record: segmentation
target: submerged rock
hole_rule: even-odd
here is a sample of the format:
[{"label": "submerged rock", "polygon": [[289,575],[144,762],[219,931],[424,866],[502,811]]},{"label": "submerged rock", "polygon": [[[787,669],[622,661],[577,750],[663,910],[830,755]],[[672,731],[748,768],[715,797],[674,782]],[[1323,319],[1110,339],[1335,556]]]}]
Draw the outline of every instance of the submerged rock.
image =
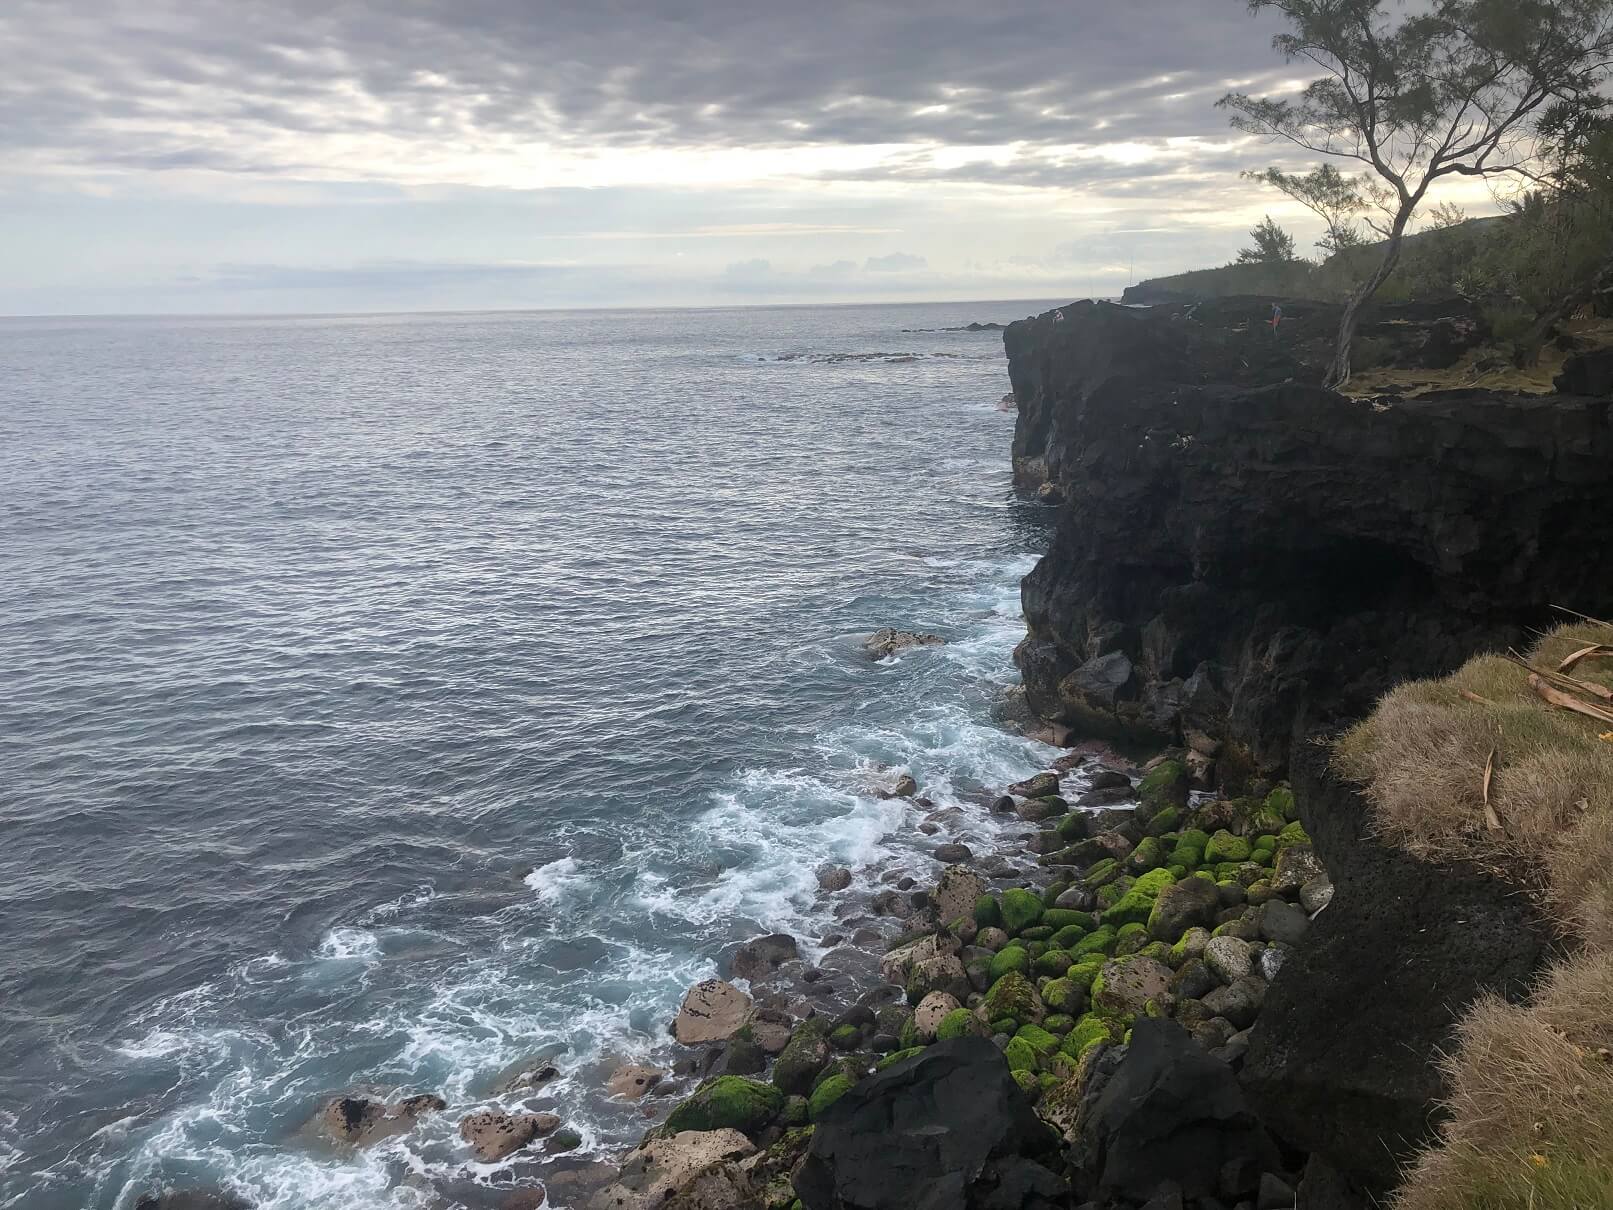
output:
[{"label": "submerged rock", "polygon": [[638,1100],[655,1089],[664,1077],[664,1073],[657,1068],[630,1063],[617,1067],[608,1078],[606,1086],[610,1095],[632,1100]]},{"label": "submerged rock", "polygon": [[459,1133],[481,1163],[494,1163],[528,1145],[531,1141],[554,1132],[560,1125],[560,1118],[548,1113],[511,1113],[495,1110],[485,1110],[468,1115],[460,1122]]},{"label": "submerged rock", "polygon": [[316,1132],[329,1141],[350,1146],[365,1146],[410,1130],[419,1118],[446,1108],[446,1102],[440,1097],[430,1094],[417,1094],[390,1104],[370,1097],[351,1095],[337,1097],[325,1103],[314,1117]]},{"label": "submerged rock", "polygon": [[942,645],[947,641],[940,636],[930,633],[906,631],[885,627],[863,641],[864,650],[874,659],[882,659],[902,651],[917,647]]},{"label": "submerged rock", "polygon": [[756,938],[742,944],[736,952],[730,965],[733,977],[753,981],[772,973],[785,963],[800,956],[796,939],[787,934],[775,933]]}]

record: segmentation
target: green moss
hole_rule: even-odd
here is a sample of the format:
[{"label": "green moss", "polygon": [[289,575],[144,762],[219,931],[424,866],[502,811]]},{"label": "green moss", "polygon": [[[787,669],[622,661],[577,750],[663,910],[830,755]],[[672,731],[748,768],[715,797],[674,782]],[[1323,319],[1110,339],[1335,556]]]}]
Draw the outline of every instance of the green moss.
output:
[{"label": "green moss", "polygon": [[853,1050],[860,1044],[862,1036],[861,1031],[856,1025],[846,1024],[833,1029],[829,1037],[829,1043],[838,1050],[847,1051]]},{"label": "green moss", "polygon": [[1168,871],[1176,881],[1180,881],[1184,878],[1188,876],[1189,870],[1187,866],[1183,865],[1171,865],[1167,867]]},{"label": "green moss", "polygon": [[1045,941],[1035,940],[1026,943],[1025,947],[1034,965],[1035,961],[1048,951],[1052,947]]},{"label": "green moss", "polygon": [[1297,820],[1297,804],[1292,789],[1285,785],[1272,790],[1267,796],[1264,803],[1265,809],[1288,821]]},{"label": "green moss", "polygon": [[838,1073],[825,1080],[813,1091],[809,1100],[809,1119],[815,1123],[821,1121],[827,1110],[853,1087],[853,1079],[844,1073]]},{"label": "green moss", "polygon": [[1105,925],[1118,928],[1127,924],[1146,924],[1154,904],[1154,896],[1133,890],[1105,911],[1102,918]]},{"label": "green moss", "polygon": [[1155,896],[1166,887],[1173,884],[1174,878],[1167,869],[1154,869],[1137,878],[1131,889],[1151,896]]},{"label": "green moss", "polygon": [[1087,936],[1090,930],[1079,925],[1072,924],[1058,930],[1050,941],[1056,949],[1069,949],[1077,944]]},{"label": "green moss", "polygon": [[785,1098],[778,1120],[784,1125],[790,1127],[800,1127],[805,1126],[809,1119],[809,1103],[806,1097],[793,1095]]},{"label": "green moss", "polygon": [[1145,829],[1149,835],[1160,837],[1169,847],[1175,844],[1175,838],[1173,834],[1181,821],[1182,811],[1174,805],[1165,807],[1148,822]]},{"label": "green moss", "polygon": [[1126,864],[1129,869],[1141,873],[1165,866],[1168,853],[1162,841],[1155,837],[1149,836],[1144,838],[1128,858]]},{"label": "green moss", "polygon": [[670,1133],[731,1129],[750,1134],[764,1127],[782,1110],[785,1094],[774,1086],[736,1076],[717,1076],[701,1085],[692,1096],[676,1107],[668,1116],[666,1123]]},{"label": "green moss", "polygon": [[996,897],[989,894],[983,894],[976,899],[973,912],[973,917],[979,927],[1002,927],[1002,920],[1000,906]]},{"label": "green moss", "polygon": [[1088,932],[1095,927],[1095,921],[1092,915],[1088,912],[1059,908],[1050,908],[1044,911],[1042,923],[1058,932],[1071,927],[1079,927]]},{"label": "green moss", "polygon": [[885,1056],[876,1063],[876,1070],[884,1070],[897,1063],[924,1053],[924,1047],[920,1046],[901,1049]]},{"label": "green moss", "polygon": [[970,1009],[960,1007],[948,1013],[937,1026],[936,1038],[939,1042],[966,1036],[980,1032],[978,1019]]},{"label": "green moss", "polygon": [[1081,886],[1090,890],[1100,888],[1111,882],[1121,874],[1121,864],[1113,858],[1105,858],[1093,864],[1081,879]]},{"label": "green moss", "polygon": [[1011,888],[1003,892],[1000,903],[1003,926],[1011,935],[1038,923],[1043,913],[1043,905],[1035,893],[1021,888]]},{"label": "green moss", "polygon": [[1034,1021],[1042,1017],[1042,1004],[1035,989],[1019,972],[1010,972],[995,982],[985,995],[985,1006],[988,1018],[993,1020],[1003,1017],[1011,1017],[1022,1022]]},{"label": "green moss", "polygon": [[1217,864],[1242,862],[1249,858],[1251,848],[1248,841],[1223,829],[1215,833],[1206,847],[1204,861]]},{"label": "green moss", "polygon": [[990,962],[989,973],[991,982],[995,983],[1005,975],[1014,972],[1025,974],[1031,970],[1031,957],[1024,947],[1017,945],[1010,945],[997,953]]},{"label": "green moss", "polygon": [[1058,949],[1052,949],[1037,958],[1035,966],[1037,973],[1055,978],[1063,975],[1068,968],[1073,964],[1074,958],[1069,952]]},{"label": "green moss", "polygon": [[1078,813],[1062,817],[1056,826],[1056,830],[1063,839],[1070,842],[1077,842],[1086,838],[1087,824],[1086,816]]},{"label": "green moss", "polygon": [[924,1040],[919,1034],[913,1017],[909,1016],[904,1023],[898,1036],[899,1047],[906,1049],[921,1048],[924,1044]]},{"label": "green moss", "polygon": [[1074,1016],[1063,1013],[1048,1016],[1043,1023],[1043,1027],[1049,1032],[1061,1036],[1069,1031],[1074,1026]]},{"label": "green moss", "polygon": [[1027,942],[1047,942],[1053,935],[1056,930],[1044,924],[1039,924],[1034,926],[1020,930],[1018,935],[1020,940]]},{"label": "green moss", "polygon": [[1028,1098],[1035,1100],[1041,1092],[1041,1087],[1039,1074],[1031,1070],[1024,1070],[1020,1071],[1011,1071],[1011,1075],[1021,1090]]},{"label": "green moss", "polygon": [[993,1035],[1007,1035],[1012,1036],[1017,1030],[1019,1023],[1009,1016],[992,1020],[989,1027]]},{"label": "green moss", "polygon": [[1059,1045],[1059,1038],[1039,1025],[1027,1024],[1021,1027],[1015,1036],[1016,1039],[1026,1042],[1039,1057],[1045,1057],[1057,1052]]},{"label": "green moss", "polygon": [[1292,822],[1283,828],[1278,837],[1278,845],[1279,849],[1292,845],[1310,843],[1310,838],[1300,822]]},{"label": "green moss", "polygon": [[1037,1067],[1037,1056],[1035,1050],[1024,1040],[1016,1036],[1011,1039],[1004,1053],[1011,1071],[1034,1071]]},{"label": "green moss", "polygon": [[1072,884],[1067,881],[1055,881],[1042,892],[1042,900],[1044,907],[1044,912],[1042,923],[1056,929],[1058,925],[1048,918],[1049,910],[1054,908],[1057,900]]},{"label": "green moss", "polygon": [[1084,989],[1075,981],[1064,977],[1050,981],[1042,990],[1041,995],[1045,1006],[1055,1014],[1066,1014],[1072,1016],[1081,1010],[1087,999]]},{"label": "green moss", "polygon": [[1088,1049],[1101,1042],[1114,1040],[1117,1036],[1110,1021],[1094,1013],[1087,1013],[1078,1019],[1072,1029],[1063,1039],[1060,1045],[1061,1052],[1070,1058],[1078,1061]]},{"label": "green moss", "polygon": [[1164,964],[1168,964],[1171,954],[1171,947],[1162,941],[1151,941],[1137,951],[1138,956],[1147,957]]},{"label": "green moss", "polygon": [[1131,889],[1131,885],[1135,880],[1127,876],[1122,876],[1099,889],[1096,897],[1100,915],[1122,899]]},{"label": "green moss", "polygon": [[1110,955],[1116,942],[1116,930],[1112,927],[1104,925],[1068,949],[1078,965],[1083,957],[1094,955]]}]

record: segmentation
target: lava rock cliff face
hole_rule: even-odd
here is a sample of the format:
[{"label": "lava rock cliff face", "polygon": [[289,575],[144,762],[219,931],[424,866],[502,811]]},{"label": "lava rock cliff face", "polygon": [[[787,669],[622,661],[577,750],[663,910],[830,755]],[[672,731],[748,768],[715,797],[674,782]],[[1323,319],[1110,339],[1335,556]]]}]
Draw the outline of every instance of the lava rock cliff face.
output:
[{"label": "lava rock cliff face", "polygon": [[[1013,325],[1004,333],[1018,406],[1014,466],[1022,484],[1050,483],[1065,502],[1052,547],[1022,586],[1029,634],[1016,653],[1033,709],[1087,733],[1168,741],[1186,739],[1219,754],[1219,783],[1228,787],[1284,769],[1295,745],[1313,732],[1363,715],[1381,693],[1401,679],[1445,673],[1478,650],[1515,645],[1552,618],[1550,606],[1603,600],[1613,562],[1613,431],[1608,400],[1450,392],[1414,399],[1352,400],[1311,384],[1319,321],[1276,339],[1258,327],[1259,305],[1244,300],[1242,324],[1214,328],[1174,307],[1143,311],[1087,302]],[[1435,339],[1436,324],[1401,323],[1410,349]]]}]

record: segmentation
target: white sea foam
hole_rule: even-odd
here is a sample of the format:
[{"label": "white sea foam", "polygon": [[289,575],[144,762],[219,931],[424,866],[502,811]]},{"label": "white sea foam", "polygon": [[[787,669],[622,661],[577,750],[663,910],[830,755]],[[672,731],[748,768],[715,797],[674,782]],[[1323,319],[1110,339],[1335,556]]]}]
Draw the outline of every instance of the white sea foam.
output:
[{"label": "white sea foam", "polygon": [[583,888],[587,882],[586,876],[582,874],[580,865],[572,856],[566,856],[540,866],[530,872],[524,879],[525,884],[534,891],[541,901],[552,904],[560,901],[573,891]]},{"label": "white sea foam", "polygon": [[320,958],[335,961],[359,961],[369,964],[377,962],[381,959],[381,944],[378,935],[366,929],[353,927],[336,927],[327,932],[320,942],[317,953]]}]

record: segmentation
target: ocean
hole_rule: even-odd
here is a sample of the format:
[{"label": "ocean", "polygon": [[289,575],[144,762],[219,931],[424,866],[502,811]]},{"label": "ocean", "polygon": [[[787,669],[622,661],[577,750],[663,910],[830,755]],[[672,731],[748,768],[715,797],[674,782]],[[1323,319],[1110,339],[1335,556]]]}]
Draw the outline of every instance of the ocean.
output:
[{"label": "ocean", "polygon": [[[0,1207],[126,1209],[156,1185],[225,1187],[266,1209],[491,1206],[530,1155],[500,1166],[471,1165],[454,1129],[511,1064],[547,1057],[563,1074],[530,1103],[558,1112],[584,1139],[569,1161],[610,1156],[654,1122],[602,1090],[619,1060],[670,1061],[666,1025],[689,984],[717,972],[734,943],[765,930],[794,933],[808,953],[834,922],[814,871],[839,862],[869,883],[898,871],[934,879],[939,842],[990,838],[982,796],[1043,766],[1052,751],[997,722],[1022,627],[1017,588],[1044,539],[1045,510],[1012,494],[1001,333],[943,330],[1047,309],[1028,303],[274,318],[0,320]],[[350,1155],[320,1148],[302,1127],[325,1097],[357,1086],[441,1094],[450,1106],[408,1135]],[[875,664],[859,643],[883,625],[936,631],[949,642]],[[907,770],[952,822],[939,836],[919,832],[920,809],[874,792]]]}]

